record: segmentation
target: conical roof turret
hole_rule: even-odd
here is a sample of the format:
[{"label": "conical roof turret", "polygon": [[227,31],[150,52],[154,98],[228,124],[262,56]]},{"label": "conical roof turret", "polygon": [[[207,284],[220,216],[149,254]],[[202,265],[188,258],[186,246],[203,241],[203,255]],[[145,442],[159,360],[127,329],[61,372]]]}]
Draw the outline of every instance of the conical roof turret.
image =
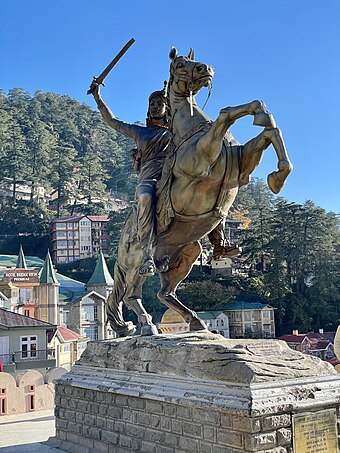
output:
[{"label": "conical roof turret", "polygon": [[87,283],[87,287],[92,286],[103,285],[110,286],[114,284],[113,279],[109,271],[103,254],[102,251],[101,251],[96,264],[94,271],[92,275]]},{"label": "conical roof turret", "polygon": [[20,243],[20,247],[18,256],[16,264],[16,268],[25,269],[27,269],[27,265],[23,250],[22,246]]},{"label": "conical roof turret", "polygon": [[40,276],[40,283],[43,284],[57,284],[59,285],[54,267],[53,266],[51,258],[49,251],[48,250],[46,257],[43,268],[42,268]]}]

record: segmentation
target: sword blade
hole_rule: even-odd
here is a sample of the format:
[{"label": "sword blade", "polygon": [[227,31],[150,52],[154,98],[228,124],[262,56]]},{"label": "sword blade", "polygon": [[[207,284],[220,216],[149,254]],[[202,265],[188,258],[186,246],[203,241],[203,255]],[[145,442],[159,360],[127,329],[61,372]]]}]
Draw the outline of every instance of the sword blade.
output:
[{"label": "sword blade", "polygon": [[[132,45],[135,41],[135,39],[131,38],[120,51],[104,70],[102,72],[98,77],[94,77],[94,81],[98,84],[103,84],[103,82],[107,76],[113,68],[123,56]],[[87,94],[91,94],[94,88],[90,88],[87,92]]]}]

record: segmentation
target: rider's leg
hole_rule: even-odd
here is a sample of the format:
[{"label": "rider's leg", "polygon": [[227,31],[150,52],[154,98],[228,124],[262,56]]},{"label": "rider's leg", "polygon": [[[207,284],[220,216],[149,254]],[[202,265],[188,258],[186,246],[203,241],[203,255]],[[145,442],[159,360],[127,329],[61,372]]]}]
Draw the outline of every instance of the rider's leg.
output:
[{"label": "rider's leg", "polygon": [[268,184],[270,188],[274,193],[278,193],[284,184],[285,180],[293,168],[287,154],[280,129],[276,127],[272,128],[266,128],[256,137],[245,144],[242,148],[241,171],[240,179],[241,185],[247,184],[249,181],[249,176],[259,164],[265,150],[272,144],[276,152],[278,159],[278,171],[271,173],[268,177]]},{"label": "rider's leg", "polygon": [[137,230],[138,240],[141,246],[143,252],[142,263],[140,269],[140,273],[143,275],[153,275],[155,271],[155,267],[153,262],[152,243],[154,235],[155,213],[155,185],[149,182],[144,184],[140,183],[137,187],[136,191],[137,209]]},{"label": "rider's leg", "polygon": [[208,238],[213,246],[213,260],[220,260],[229,257],[234,256],[240,253],[240,249],[234,244],[232,246],[225,236],[225,222],[224,220],[219,223],[217,227],[208,234]]}]

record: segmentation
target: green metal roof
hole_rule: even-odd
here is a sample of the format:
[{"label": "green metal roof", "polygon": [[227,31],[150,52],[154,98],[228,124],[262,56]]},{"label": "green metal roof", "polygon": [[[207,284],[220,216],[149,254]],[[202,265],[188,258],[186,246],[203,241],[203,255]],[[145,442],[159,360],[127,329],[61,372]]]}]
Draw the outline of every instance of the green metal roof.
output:
[{"label": "green metal roof", "polygon": [[26,269],[27,269],[26,259],[25,258],[22,246],[20,243],[20,247],[18,256],[16,266],[17,268]]},{"label": "green metal roof", "polygon": [[217,310],[219,311],[203,311],[197,312],[197,314],[200,318],[204,320],[205,319],[213,319],[218,317],[224,311]]},{"label": "green metal roof", "polygon": [[251,302],[239,301],[235,301],[235,302],[222,306],[216,307],[216,310],[228,311],[233,310],[250,310],[259,309],[261,310],[267,308],[273,308],[269,305],[258,302]]},{"label": "green metal roof", "polygon": [[87,283],[87,287],[91,286],[102,285],[113,285],[113,280],[111,275],[108,269],[104,256],[102,252],[100,252],[94,271],[92,275]]},{"label": "green metal roof", "polygon": [[51,257],[49,252],[48,250],[47,254],[43,267],[40,274],[40,284],[59,284],[52,262]]},{"label": "green metal roof", "polygon": [[[16,267],[18,258],[17,255],[2,255],[1,253],[0,258],[0,267],[7,268],[14,268]],[[26,256],[25,259],[28,268],[36,268],[36,267],[40,268],[43,266],[44,262],[43,260],[35,256]]]}]

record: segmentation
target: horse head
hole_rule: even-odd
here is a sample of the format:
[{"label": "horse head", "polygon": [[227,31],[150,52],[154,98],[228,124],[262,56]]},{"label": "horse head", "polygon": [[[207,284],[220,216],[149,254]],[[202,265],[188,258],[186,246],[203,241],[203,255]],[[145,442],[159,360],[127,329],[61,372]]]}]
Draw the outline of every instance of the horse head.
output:
[{"label": "horse head", "polygon": [[212,78],[214,74],[214,70],[211,65],[208,65],[200,62],[194,61],[194,52],[191,48],[188,56],[178,56],[177,50],[173,47],[169,54],[171,60],[170,71],[170,84],[175,93],[180,96],[187,97],[191,94],[196,95],[204,85],[206,87],[210,85]]}]

